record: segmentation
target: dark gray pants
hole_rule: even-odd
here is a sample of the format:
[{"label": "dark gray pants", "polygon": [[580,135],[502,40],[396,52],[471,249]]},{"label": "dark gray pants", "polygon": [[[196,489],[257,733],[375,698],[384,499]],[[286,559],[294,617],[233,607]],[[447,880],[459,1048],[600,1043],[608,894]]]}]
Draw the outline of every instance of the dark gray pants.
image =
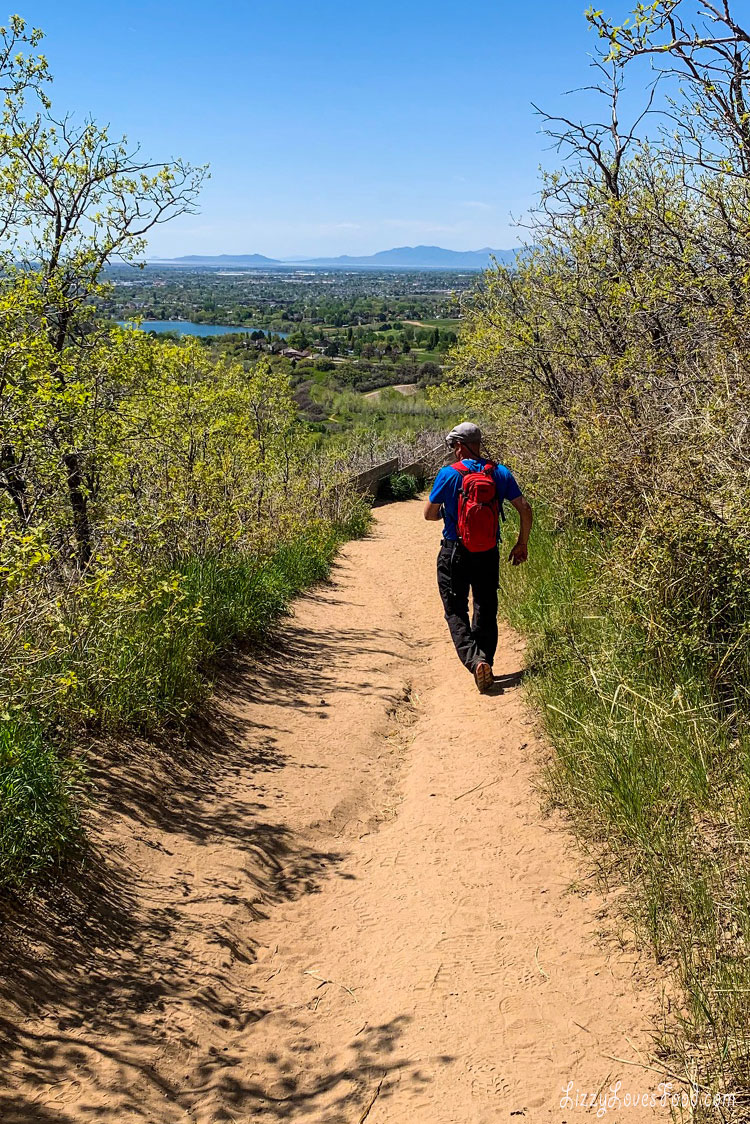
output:
[{"label": "dark gray pants", "polygon": [[[478,662],[484,661],[492,665],[497,645],[498,635],[497,619],[499,574],[499,551],[497,547],[489,551],[473,553],[467,551],[460,543],[443,540],[437,562],[438,585],[452,639],[462,662],[472,673]],[[473,604],[473,614],[470,622],[468,598],[471,590]]]}]

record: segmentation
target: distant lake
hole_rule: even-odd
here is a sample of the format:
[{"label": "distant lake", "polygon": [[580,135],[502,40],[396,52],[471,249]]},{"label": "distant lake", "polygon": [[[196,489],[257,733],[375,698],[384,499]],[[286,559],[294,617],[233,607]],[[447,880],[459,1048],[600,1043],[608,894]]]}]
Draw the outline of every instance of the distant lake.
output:
[{"label": "distant lake", "polygon": [[[199,323],[183,320],[143,320],[140,326],[142,331],[162,333],[173,332],[180,336],[184,335],[203,336],[219,336],[228,334],[245,333],[249,334],[254,331],[263,331],[269,334],[270,329],[257,329],[251,326],[231,326]],[[128,327],[133,325],[133,321],[118,321],[119,326]],[[276,335],[286,338],[286,333],[276,332]]]}]

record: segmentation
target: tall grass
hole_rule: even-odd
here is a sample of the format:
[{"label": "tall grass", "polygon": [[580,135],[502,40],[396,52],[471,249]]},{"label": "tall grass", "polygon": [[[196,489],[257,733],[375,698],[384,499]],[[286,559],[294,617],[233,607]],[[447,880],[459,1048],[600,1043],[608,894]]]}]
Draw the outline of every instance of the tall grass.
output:
[{"label": "tall grass", "polygon": [[667,1041],[687,1079],[718,1092],[748,1090],[750,1082],[750,741],[745,713],[715,691],[704,662],[686,655],[670,658],[658,643],[644,604],[636,606],[613,575],[621,545],[580,527],[557,531],[542,517],[535,529],[529,565],[505,571],[502,605],[510,622],[529,637],[530,688],[557,753],[545,779],[550,796],[568,810],[580,836],[597,860],[602,878],[624,879],[630,887],[629,907],[633,922],[680,984],[684,1002]]},{"label": "tall grass", "polygon": [[0,886],[15,885],[39,875],[67,854],[78,837],[79,823],[76,804],[80,789],[81,775],[79,764],[59,753],[52,743],[53,730],[47,730],[39,723],[28,720],[0,722]]}]

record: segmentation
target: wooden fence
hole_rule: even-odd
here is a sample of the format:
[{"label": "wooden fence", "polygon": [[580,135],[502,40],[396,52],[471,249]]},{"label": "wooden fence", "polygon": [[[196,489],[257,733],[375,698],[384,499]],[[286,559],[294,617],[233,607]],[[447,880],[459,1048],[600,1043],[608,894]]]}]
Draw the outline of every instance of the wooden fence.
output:
[{"label": "wooden fence", "polygon": [[400,458],[394,458],[360,473],[352,478],[353,487],[362,494],[369,494],[373,499],[377,497],[379,491],[386,480],[395,473],[412,475],[422,484],[441,464],[445,457],[445,447],[438,446],[414,461],[402,462]]}]

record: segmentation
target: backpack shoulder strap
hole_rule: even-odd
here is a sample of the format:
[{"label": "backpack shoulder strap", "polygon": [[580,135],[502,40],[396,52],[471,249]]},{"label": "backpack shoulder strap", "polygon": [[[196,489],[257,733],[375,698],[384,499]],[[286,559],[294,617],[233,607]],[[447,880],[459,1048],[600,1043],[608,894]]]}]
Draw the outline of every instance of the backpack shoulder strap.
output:
[{"label": "backpack shoulder strap", "polygon": [[500,521],[505,523],[506,519],[504,508],[504,502],[499,493],[497,487],[497,483],[494,476],[494,472],[498,467],[498,462],[488,461],[483,470],[489,474],[495,483],[497,500],[498,500],[498,512]]},{"label": "backpack shoulder strap", "polygon": [[450,466],[453,469],[459,472],[462,476],[466,476],[470,471],[467,466],[464,465],[462,461],[459,461]]}]

